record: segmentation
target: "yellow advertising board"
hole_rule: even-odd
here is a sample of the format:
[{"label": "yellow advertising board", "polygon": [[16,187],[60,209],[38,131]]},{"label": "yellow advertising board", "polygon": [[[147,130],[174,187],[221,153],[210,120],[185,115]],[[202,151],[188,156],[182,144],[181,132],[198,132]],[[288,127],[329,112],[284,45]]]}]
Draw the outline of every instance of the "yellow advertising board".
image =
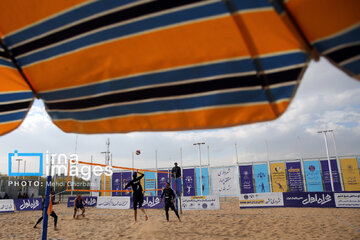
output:
[{"label": "yellow advertising board", "polygon": [[[111,190],[111,177],[109,176],[107,176],[103,173],[101,176],[101,190],[107,190]],[[113,195],[109,192],[101,192],[101,196],[110,196]],[[105,180],[105,184],[104,182]],[[105,189],[104,188],[105,186]]]},{"label": "yellow advertising board", "polygon": [[356,158],[343,158],[345,159],[340,159],[341,169],[345,191],[360,191],[360,176],[358,163]]},{"label": "yellow advertising board", "polygon": [[285,167],[285,163],[272,163],[270,164],[271,172],[272,184],[273,188],[273,192],[286,192],[287,190],[287,184]]}]

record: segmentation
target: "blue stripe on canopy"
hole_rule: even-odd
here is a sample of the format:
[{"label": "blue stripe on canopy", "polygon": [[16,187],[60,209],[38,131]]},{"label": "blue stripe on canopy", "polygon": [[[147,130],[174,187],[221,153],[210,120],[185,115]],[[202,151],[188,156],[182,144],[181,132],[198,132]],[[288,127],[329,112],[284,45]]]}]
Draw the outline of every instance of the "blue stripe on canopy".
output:
[{"label": "blue stripe on canopy", "polygon": [[0,121],[1,123],[13,121],[20,120],[22,120],[25,116],[28,110],[27,109],[25,110],[22,109],[21,111],[10,113],[4,114],[0,114]]},{"label": "blue stripe on canopy", "polygon": [[332,48],[360,41],[360,26],[357,26],[357,27],[349,31],[339,35],[314,43],[314,45],[319,51],[324,52]]},{"label": "blue stripe on canopy", "polygon": [[355,75],[359,75],[360,73],[360,60],[359,58],[346,64],[342,65],[343,67],[348,69],[354,73]]},{"label": "blue stripe on canopy", "polygon": [[9,67],[14,68],[15,68],[11,61],[0,58],[0,65]]},{"label": "blue stripe on canopy", "polygon": [[21,42],[46,33],[62,27],[66,25],[74,22],[105,11],[111,10],[120,6],[123,6],[127,4],[136,2],[139,0],[120,0],[122,1],[114,0],[104,0],[98,1],[91,2],[78,8],[73,9],[57,16],[44,20],[37,24],[29,27],[22,30],[9,35],[4,38],[5,43],[9,46],[17,44]]},{"label": "blue stripe on canopy", "polygon": [[21,91],[23,92],[9,93],[0,93],[0,102],[8,102],[20,100],[31,100],[33,97],[33,93],[30,91]]}]

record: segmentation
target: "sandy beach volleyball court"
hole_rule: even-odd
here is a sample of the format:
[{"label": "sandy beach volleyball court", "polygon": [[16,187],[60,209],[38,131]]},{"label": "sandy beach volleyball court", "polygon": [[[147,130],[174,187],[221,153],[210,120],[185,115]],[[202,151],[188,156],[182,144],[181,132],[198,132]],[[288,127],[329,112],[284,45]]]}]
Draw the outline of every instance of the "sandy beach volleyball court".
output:
[{"label": "sandy beach volleyball court", "polygon": [[[239,209],[237,202],[221,202],[221,210],[197,211],[184,211],[182,217],[182,222],[179,224],[174,213],[170,212],[170,223],[166,223],[164,211],[157,209],[148,209],[149,221],[145,222],[141,213],[138,224],[133,225],[133,210],[115,210],[91,208],[86,209],[86,218],[72,219],[73,209],[68,207],[63,203],[53,207],[59,217],[58,231],[53,231],[53,219],[49,217],[49,224],[48,239],[183,239],[305,239],[360,239],[360,209],[330,208],[326,209],[312,208],[278,208],[256,209]],[[41,211],[27,212],[4,213],[0,214],[0,220],[2,224],[0,231],[0,239],[41,239],[41,225],[35,230],[33,226],[40,215]]]}]

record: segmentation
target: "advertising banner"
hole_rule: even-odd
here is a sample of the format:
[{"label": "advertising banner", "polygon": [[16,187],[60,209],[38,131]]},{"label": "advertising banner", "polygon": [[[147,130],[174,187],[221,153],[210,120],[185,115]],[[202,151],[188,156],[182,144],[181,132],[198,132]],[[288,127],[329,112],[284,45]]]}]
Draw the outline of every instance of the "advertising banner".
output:
[{"label": "advertising banner", "polygon": [[300,192],[296,193],[286,192],[284,194],[283,192],[284,203],[285,207],[314,207],[321,208],[319,207],[326,208],[335,207],[334,193],[330,192]]},{"label": "advertising banner", "polygon": [[256,193],[262,193],[269,192],[270,190],[269,182],[268,169],[267,164],[261,164],[257,165],[254,165],[253,167],[254,169],[254,173]]},{"label": "advertising banner", "polygon": [[[101,178],[100,176],[92,175],[91,178],[91,182],[90,189],[93,190],[100,190],[101,186],[100,188],[101,182]],[[91,195],[94,196],[99,196],[99,192],[91,192]]]},{"label": "advertising banner", "polygon": [[172,178],[171,181],[171,187],[177,195],[181,193],[182,191],[182,182],[181,178]]},{"label": "advertising banner", "polygon": [[237,171],[236,167],[226,167],[224,168],[212,168],[211,171],[211,179],[212,193],[213,195],[226,196],[237,196],[239,193],[239,188],[237,176]]},{"label": "advertising banner", "polygon": [[[322,175],[324,183],[325,191],[326,192],[330,192],[332,191],[330,177],[330,173],[329,169],[328,160],[321,160],[320,162],[322,171]],[[333,183],[334,187],[334,191],[342,191],[341,188],[341,184],[339,178],[338,166],[337,165],[336,159],[331,159],[330,161],[332,171]]]},{"label": "advertising banner", "polygon": [[[156,173],[154,172],[145,172],[145,190],[154,189],[156,189],[156,176],[155,178]],[[151,194],[151,196],[155,196],[156,195],[156,191],[148,191],[146,192]]]},{"label": "advertising banner", "polygon": [[343,179],[345,191],[360,191],[360,177],[358,165],[357,160],[356,158],[351,158],[347,159],[340,159],[341,166],[341,170],[343,175]]},{"label": "advertising banner", "polygon": [[[209,183],[208,168],[203,167],[201,173],[202,171],[202,180],[203,196],[208,196],[209,194]],[[196,168],[196,191],[197,196],[199,196],[201,195],[200,178],[200,168]]]},{"label": "advertising banner", "polygon": [[[101,190],[111,190],[111,178],[110,176],[106,176],[104,172],[101,176]],[[110,192],[100,192],[100,195],[103,196],[110,196]]]},{"label": "advertising banner", "polygon": [[14,199],[14,203],[17,211],[29,211],[42,210],[42,198],[30,198],[28,199]]},{"label": "advertising banner", "polygon": [[[112,190],[122,190],[122,176],[121,172],[115,172],[114,174],[113,172],[112,179]],[[112,192],[112,196],[121,196],[121,192]]]},{"label": "advertising banner", "polygon": [[291,192],[303,192],[304,190],[302,175],[301,167],[301,163],[299,162],[290,162],[286,163],[288,182],[288,186]]},{"label": "advertising banner", "polygon": [[[166,185],[166,182],[169,182],[169,174],[165,173],[157,173],[158,189],[164,189]],[[158,195],[161,195],[162,191],[163,190],[159,190],[158,193]]]},{"label": "advertising banner", "polygon": [[185,210],[219,210],[220,208],[220,203],[219,196],[192,196],[190,197],[183,197],[182,200],[182,209]]},{"label": "advertising banner", "polygon": [[184,191],[183,195],[186,196],[195,196],[195,170],[193,169],[183,169],[183,177],[184,187]]},{"label": "advertising banner", "polygon": [[248,165],[244,166],[239,166],[240,180],[240,189],[242,194],[249,193],[254,193],[253,175],[252,170],[252,165]]},{"label": "advertising banner", "polygon": [[304,168],[306,181],[307,191],[310,192],[319,192],[323,191],[322,177],[321,174],[319,161],[304,161]]},{"label": "advertising banner", "polygon": [[[88,196],[82,196],[82,197],[84,200],[86,204],[85,207],[96,207],[97,203],[97,201],[98,197]],[[74,196],[69,196],[68,198],[67,207],[74,207],[74,201],[76,197]]]},{"label": "advertising banner", "polygon": [[98,196],[96,208],[109,209],[129,209],[130,207],[130,197],[99,197]]},{"label": "advertising banner", "polygon": [[[144,196],[143,207],[147,209],[151,208],[154,209],[159,209],[164,208],[164,199],[160,204],[160,196]],[[133,208],[133,201],[131,197],[130,204],[130,208]]]},{"label": "advertising banner", "polygon": [[0,200],[0,212],[14,212],[14,203],[13,199],[4,199]]},{"label": "advertising banner", "polygon": [[239,204],[240,208],[251,208],[256,207],[254,208],[263,207],[282,207],[284,206],[283,195],[282,193],[254,193],[252,194],[240,194],[239,200]]},{"label": "advertising banner", "polygon": [[287,184],[285,168],[285,164],[283,163],[272,163],[270,164],[271,174],[272,180],[273,192],[286,192],[287,190]]},{"label": "advertising banner", "polygon": [[360,208],[360,193],[334,193],[335,197],[335,201],[336,207],[343,208]]},{"label": "advertising banner", "polygon": [[[126,182],[129,183],[132,179],[132,172],[122,172],[121,178],[122,176],[122,180],[123,182],[125,178],[126,180]],[[132,196],[132,192],[126,191],[127,192],[122,192],[122,194],[120,195],[125,196]],[[125,190],[124,188],[123,184],[121,184],[121,189],[124,190]],[[125,189],[128,190],[132,190],[130,186],[128,189]]]}]

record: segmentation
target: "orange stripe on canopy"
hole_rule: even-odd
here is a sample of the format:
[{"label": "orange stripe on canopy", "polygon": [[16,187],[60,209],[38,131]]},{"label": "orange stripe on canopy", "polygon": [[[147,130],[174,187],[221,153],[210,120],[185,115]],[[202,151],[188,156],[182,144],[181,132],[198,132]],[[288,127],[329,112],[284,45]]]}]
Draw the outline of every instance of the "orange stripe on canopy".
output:
[{"label": "orange stripe on canopy", "polygon": [[304,33],[310,42],[326,37],[343,30],[356,23],[359,23],[360,19],[360,0],[315,0],[291,0],[286,3],[287,6]]},{"label": "orange stripe on canopy", "polygon": [[[249,56],[249,54],[234,22],[230,16],[194,23],[119,40],[91,47],[24,68],[40,92],[55,89],[74,86],[89,83],[97,82],[101,80],[114,78],[146,72],[177,67],[181,66],[231,58]],[[64,81],[64,79],[73,79],[70,81]],[[111,69],[111,71],[103,70],[105,69]],[[48,80],[51,75],[51,81]]]},{"label": "orange stripe on canopy", "polygon": [[[1,0],[2,9],[0,16],[0,22],[6,22],[7,24],[1,26],[1,32],[5,35],[9,33],[22,28],[36,22],[55,14],[84,2],[87,0],[70,0],[60,1],[38,0]],[[24,9],[31,9],[31,11],[21,11]]]}]

